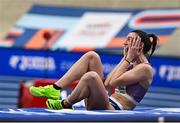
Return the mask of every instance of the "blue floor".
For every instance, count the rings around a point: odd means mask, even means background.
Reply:
[[[180,108],[140,108],[136,109],[133,111],[121,111],[101,110],[92,111],[82,110],[67,110],[69,109],[61,110],[51,110],[43,108],[23,108],[19,109],[15,108],[1,108],[0,111],[0,121],[50,121],[54,122],[71,121],[69,122],[76,121],[89,121],[87,122],[95,121],[99,122],[100,121],[108,122],[109,121],[122,121],[131,122],[135,121],[138,122],[142,121],[151,122],[156,122],[160,120],[171,122],[174,121],[180,121]]]

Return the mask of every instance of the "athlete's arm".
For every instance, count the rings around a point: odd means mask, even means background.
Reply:
[[[140,64],[138,65],[134,68],[133,69],[128,71],[124,73],[116,79],[112,80],[109,84],[109,86],[113,87],[120,86],[125,86],[139,82],[143,82],[146,81],[151,82],[147,80],[150,80],[148,79],[152,80],[153,75],[153,71],[151,66],[147,64]],[[152,83],[147,83],[150,84]]]
[[[108,87],[109,82],[118,75],[114,74],[117,73],[117,70],[118,72],[121,65],[124,61],[127,55],[128,50],[128,46],[126,44],[124,47],[124,54],[123,52],[124,56],[121,60],[119,64],[112,70],[113,71],[109,73],[104,83],[105,86]]]
[[[105,85],[109,85],[107,84],[112,80],[113,76],[113,74],[114,76],[116,72],[119,67],[122,63],[124,59],[124,57],[123,57],[119,64],[115,66],[115,68],[108,74],[104,83]]]

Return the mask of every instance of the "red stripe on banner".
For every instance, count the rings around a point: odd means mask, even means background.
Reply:
[[[47,44],[47,48],[49,49],[58,38],[62,35],[64,31],[62,30],[60,31],[55,31],[54,33],[50,39]]]
[[[154,23],[153,24],[157,23],[155,24],[165,23],[169,23],[167,24],[172,23],[178,23],[179,25],[180,21],[180,14],[177,14],[173,15],[146,15],[142,17],[140,17],[137,19],[136,19],[135,23],[138,24],[142,23],[140,24],[146,24],[146,23],[150,24]]]
[[[93,47],[86,47],[82,46],[84,47],[75,47],[70,50],[73,52],[86,52],[96,49]]]
[[[10,31],[9,30],[8,35],[19,36],[23,33],[22,32],[14,31]]]
[[[106,47],[108,48],[112,48],[115,47],[113,48],[118,47],[123,47],[124,45],[123,44],[126,39],[126,37],[118,37],[114,38],[110,41]],[[162,45],[168,41],[170,37],[171,36],[165,35],[158,35],[159,40],[158,45]]]
[[[126,39],[126,37],[118,37],[114,38],[108,43],[107,48],[119,47],[123,47],[124,45],[123,44]]]
[[[30,49],[45,49],[47,44],[46,43],[50,40],[46,38],[51,38],[52,33],[53,35],[54,30],[50,29],[39,29],[41,30],[37,31],[37,33],[26,43],[25,48]]]
[[[6,43],[10,45],[13,45],[15,42],[15,40],[11,38],[7,38],[0,40],[0,41]]]

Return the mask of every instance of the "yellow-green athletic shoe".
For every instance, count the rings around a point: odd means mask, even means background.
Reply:
[[[64,109],[64,107],[62,105],[62,100],[55,100],[49,99],[46,101],[46,105],[48,109],[52,109],[57,110]]]
[[[45,97],[49,99],[55,99],[56,100],[60,98],[60,90],[56,90],[53,86],[54,85],[48,85],[46,86],[42,86],[44,87],[40,86],[39,87],[31,86],[29,89],[30,93],[34,96],[39,97]]]
[[[48,109],[60,110],[61,109],[66,109],[68,108],[64,108],[62,105],[62,100],[57,100],[49,99],[46,101],[46,105]],[[70,108],[67,109],[73,109],[72,105]]]

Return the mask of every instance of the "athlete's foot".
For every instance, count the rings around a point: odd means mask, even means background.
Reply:
[[[73,109],[73,107],[72,106],[67,108],[63,107],[63,103],[62,105],[63,100],[55,100],[49,99],[46,101],[46,105],[48,109],[60,110],[61,109]]]
[[[53,86],[54,85],[48,85],[43,87],[41,86],[37,87],[33,86],[30,87],[29,90],[32,95],[38,97],[45,97],[49,99],[55,99],[56,100],[60,98],[60,90],[56,90]]]

